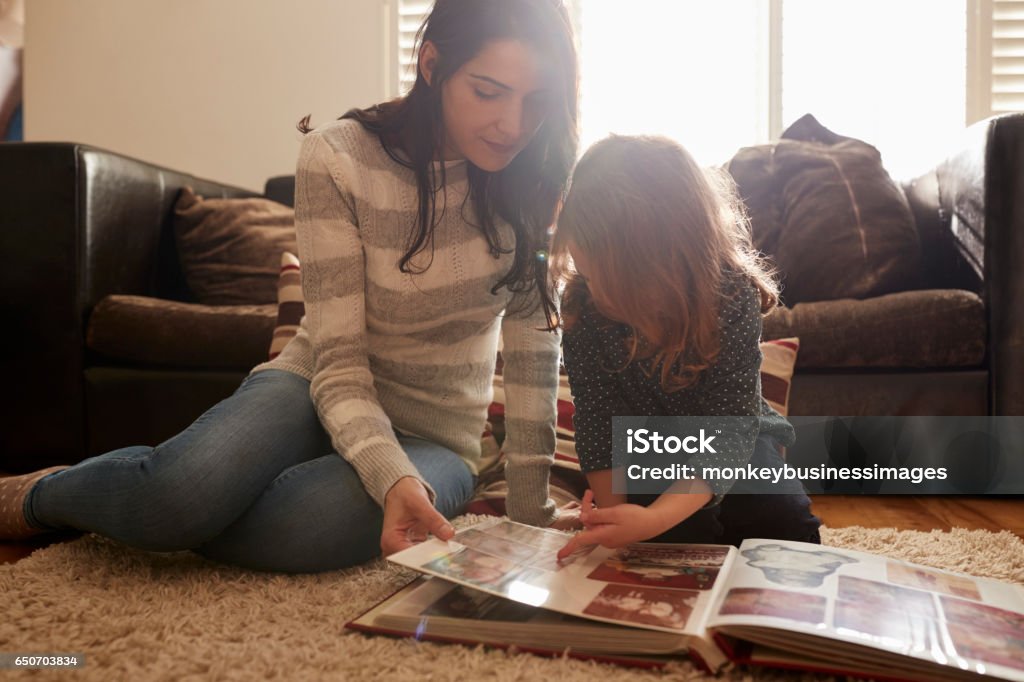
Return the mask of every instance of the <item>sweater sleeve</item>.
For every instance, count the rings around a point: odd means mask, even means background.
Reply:
[[[533,311],[526,316],[509,311],[502,319],[506,437],[503,448],[506,459],[505,473],[509,488],[506,503],[507,515],[514,521],[546,527],[556,515],[555,503],[548,495],[549,474],[555,450],[560,332],[545,331],[547,324],[542,306],[533,304],[524,309]],[[514,300],[509,309],[514,310],[519,306]]]
[[[383,507],[386,494],[401,477],[413,477],[422,482],[433,500],[434,492],[422,478],[397,441],[390,420],[379,403],[369,365],[366,345],[364,253],[356,216],[353,188],[358,178],[358,162],[345,149],[334,150],[318,131],[305,136],[300,152],[296,176],[296,234],[302,269],[302,288],[305,305],[305,324],[315,359],[310,396],[337,452],[353,465],[369,495]]]

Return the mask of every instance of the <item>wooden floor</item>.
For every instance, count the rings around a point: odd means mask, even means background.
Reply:
[[[873,496],[816,495],[812,497],[814,511],[828,527],[861,526],[871,528],[893,527],[903,530],[948,530],[955,527],[996,531],[1009,530],[1024,539],[1024,498],[998,497],[881,495]]]
[[[814,511],[828,527],[862,526],[874,528],[893,527],[904,530],[948,530],[953,527],[998,531],[1009,530],[1024,539],[1024,498],[912,496],[812,496]],[[18,543],[0,542],[0,563],[11,563],[27,556],[34,550],[56,542],[67,541],[79,537],[78,532],[36,536],[32,541]]]

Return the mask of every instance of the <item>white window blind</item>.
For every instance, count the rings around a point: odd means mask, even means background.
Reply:
[[[416,56],[413,51],[417,32],[428,14],[433,3],[429,0],[398,0],[398,18],[397,35],[398,45],[397,66],[398,70],[397,79],[399,95],[404,95],[410,90],[415,81]]]
[[[992,0],[991,87],[991,114],[997,114],[1020,111],[1024,111],[1024,0]]]

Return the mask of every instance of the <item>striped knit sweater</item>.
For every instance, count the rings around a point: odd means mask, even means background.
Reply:
[[[546,485],[554,448],[560,334],[546,331],[540,306],[528,315],[502,315],[519,304],[505,288],[492,295],[491,290],[512,265],[512,253],[494,257],[482,232],[474,226],[474,211],[469,200],[466,162],[446,162],[447,184],[437,196],[438,215],[432,258],[429,248],[412,260],[414,274],[402,273],[398,266],[417,214],[417,190],[413,172],[390,158],[377,137],[349,119],[325,124],[304,137],[296,173],[296,225],[306,312],[298,333],[277,358],[252,370],[285,369],[310,379],[312,400],[337,452],[352,464],[369,494],[380,506],[392,485],[406,475],[423,480],[398,443],[394,431],[424,438],[453,450],[476,474],[488,406],[491,400],[498,338],[502,335],[506,400],[507,511],[514,520],[544,526],[556,513]],[[503,246],[512,247],[515,236],[509,224],[498,221]]]

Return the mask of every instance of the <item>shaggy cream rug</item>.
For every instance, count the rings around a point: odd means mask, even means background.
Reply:
[[[95,535],[43,548],[17,563],[0,566],[0,602],[4,611],[0,629],[0,652],[78,652],[87,655],[84,669],[4,672],[3,677],[45,680],[264,680],[546,680],[591,682],[633,680],[698,680],[706,677],[685,660],[660,671],[635,670],[565,658],[552,659],[495,650],[366,636],[343,629],[344,624],[409,580],[413,574],[381,561],[358,568],[317,575],[293,576],[256,573],[219,565],[187,552],[157,554],[131,549]],[[924,532],[855,528],[823,529],[824,544],[867,551],[976,575],[1024,583],[1024,542],[1012,533],[961,530]],[[808,675],[732,670],[718,679],[830,679]],[[463,516],[458,526],[474,520]]]

